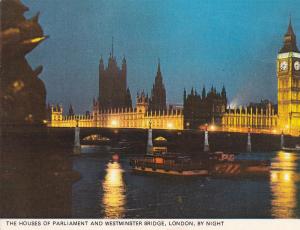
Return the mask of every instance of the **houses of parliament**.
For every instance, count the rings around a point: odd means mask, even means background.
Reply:
[[[184,126],[183,113],[182,109],[178,108],[167,107],[166,100],[166,90],[164,84],[159,60],[156,75],[150,96],[143,91],[137,93],[136,98],[136,106],[133,108],[131,94],[127,84],[127,65],[125,57],[122,60],[121,68],[119,68],[116,58],[113,53],[113,46],[109,57],[107,66],[105,67],[102,56],[99,65],[99,95],[98,100],[93,100],[92,114],[80,115],[74,115],[73,111],[70,107],[68,116],[63,116],[63,109],[60,105],[50,108],[51,112],[51,126],[56,127],[75,127],[77,124],[81,127],[133,128],[148,128],[150,124],[153,129],[175,129],[182,130]]]
[[[136,105],[134,109],[131,94],[127,84],[127,66],[126,59],[123,57],[121,68],[119,68],[113,53],[113,48],[108,60],[108,64],[106,68],[103,59],[100,59],[99,68],[99,98],[93,102],[93,109],[92,114],[88,115],[76,116],[72,114],[64,116],[62,106],[56,106],[51,108],[51,119],[50,126],[59,127],[75,127],[77,122],[79,126],[88,127],[107,127],[130,128],[148,128],[150,123],[153,129],[198,129],[204,126],[215,126],[221,131],[230,131],[245,132],[250,130],[254,132],[282,133],[300,136],[300,53],[297,45],[295,33],[290,19],[287,31],[284,36],[284,40],[282,48],[278,52],[276,64],[277,80],[278,85],[277,92],[278,104],[273,104],[267,100],[260,103],[250,103],[247,107],[240,106],[236,108],[231,108],[227,106],[227,97],[225,87],[219,93],[213,85],[208,93],[204,87],[199,94],[196,89],[192,88],[189,94],[184,89],[183,102],[183,106],[175,109],[171,106],[168,107],[166,103],[166,91],[160,65],[158,61],[157,71],[150,97],[143,91],[138,93],[136,97]]]

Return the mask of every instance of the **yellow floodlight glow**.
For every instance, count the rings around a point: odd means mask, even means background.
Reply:
[[[283,176],[283,178],[285,182],[289,182],[291,178],[291,176],[290,172],[285,172]]]
[[[216,130],[216,126],[214,125],[210,125],[209,128],[210,131],[215,131]]]
[[[170,129],[172,129],[174,127],[173,124],[174,123],[168,122],[167,124],[167,128]]]
[[[115,127],[119,124],[118,123],[117,120],[112,120],[111,123],[112,126]]]
[[[38,37],[31,39],[30,39],[23,41],[23,44],[30,44],[37,43],[47,38],[46,36],[41,36],[43,37]]]
[[[277,172],[272,172],[271,175],[271,180],[272,182],[276,182],[278,180],[278,176]]]

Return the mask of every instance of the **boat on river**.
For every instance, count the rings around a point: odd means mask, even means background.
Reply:
[[[149,173],[162,174],[182,176],[208,176],[209,174],[208,169],[202,161],[193,162],[192,158],[178,153],[156,153],[154,154],[147,154],[140,158],[135,158],[130,160],[130,164],[134,172]]]
[[[209,160],[208,162],[210,175],[215,176],[231,177],[236,176],[269,176],[270,170],[270,162],[266,161],[239,159],[236,156],[236,154],[220,152],[209,153]]]
[[[223,177],[246,176],[269,176],[270,168],[270,164],[266,161],[248,160],[236,159],[235,154],[220,152],[202,152],[201,155],[205,157],[200,159],[196,159],[189,156],[178,153],[158,152],[160,153],[146,154],[145,156],[131,159],[130,164],[134,172],[153,174],[159,174],[183,176],[204,176]]]
[[[147,154],[141,157],[130,159],[130,166],[134,172],[145,173],[150,173],[183,176],[231,176],[240,175],[244,176],[253,175],[269,175],[270,168],[267,162],[252,160],[248,160],[236,159],[234,153],[214,152],[204,151],[199,153],[197,158],[185,154],[168,152],[166,147],[161,146],[153,147],[152,140],[152,130],[149,128],[148,134]]]

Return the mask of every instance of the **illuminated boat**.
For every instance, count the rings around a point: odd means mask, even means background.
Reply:
[[[270,176],[270,162],[266,161],[262,161],[245,159],[237,159],[233,153],[214,152],[209,154],[209,169],[210,175],[215,176],[223,176],[227,177],[240,176]]]
[[[193,162],[192,158],[188,156],[184,156],[180,154],[176,153],[155,153],[153,154],[147,154],[141,158],[135,158],[130,160],[130,164],[134,172],[146,173],[150,173],[181,176],[206,176],[209,174],[207,169],[203,163],[199,161]]]

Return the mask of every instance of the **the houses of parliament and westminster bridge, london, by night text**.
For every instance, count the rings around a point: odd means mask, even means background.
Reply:
[[[88,112],[83,115],[75,115],[71,104],[69,109],[68,114],[64,115],[62,106],[58,105],[52,106],[48,106],[48,125],[52,127],[74,127],[78,124],[81,127],[132,128],[148,128],[150,121],[153,129],[172,129],[176,130],[191,129],[197,129],[208,126],[208,130],[247,132],[251,129],[251,132],[278,134],[283,133],[298,136],[300,131],[300,54],[296,42],[296,37],[290,20],[286,34],[284,36],[284,43],[277,56],[277,65],[276,69],[278,86],[277,90],[278,100],[278,104],[274,104],[267,100],[256,103],[251,103],[246,106],[239,106],[232,108],[228,105],[225,88],[219,93],[213,86],[208,93],[203,86],[201,95],[193,88],[188,96],[184,88],[183,104],[179,105],[166,105],[166,93],[161,70],[160,63],[158,63],[157,72],[150,97],[143,91],[137,93],[135,109],[133,106],[130,91],[127,87],[127,65],[125,56],[122,61],[122,67],[119,68],[113,52],[113,45],[106,69],[103,60],[101,56],[99,67],[99,96],[97,100],[93,100],[92,113]]]

